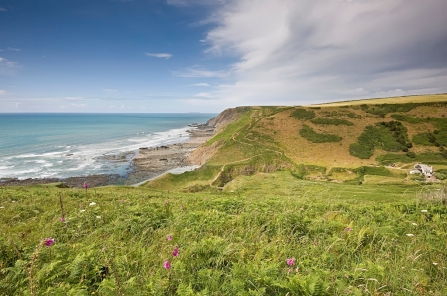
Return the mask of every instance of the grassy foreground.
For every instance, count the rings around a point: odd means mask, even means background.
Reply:
[[[3,230],[0,235],[0,290],[2,295],[447,295],[447,223],[446,188],[441,185],[350,185],[325,182],[312,182],[288,177],[288,171],[253,177],[242,176],[234,180],[224,193],[178,193],[146,188],[108,187],[93,189],[61,189],[54,186],[0,188],[0,220]],[[274,180],[289,180],[282,183]]]

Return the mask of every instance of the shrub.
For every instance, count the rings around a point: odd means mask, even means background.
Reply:
[[[334,134],[327,134],[323,133],[321,134],[316,132],[310,127],[304,124],[301,130],[300,131],[300,135],[309,141],[315,143],[337,142],[338,142],[342,140],[343,139],[339,136]]]
[[[305,109],[299,108],[300,109],[296,109],[292,112],[291,116],[298,119],[303,120],[307,120],[312,119],[316,116],[315,115],[314,111],[310,110],[309,111]]]
[[[372,156],[375,147],[378,147],[386,151],[393,152],[401,151],[408,152],[408,148],[412,147],[411,143],[408,139],[407,130],[399,121],[390,121],[388,122],[380,122],[373,126],[367,126],[360,136],[358,138],[358,142],[350,145],[350,154],[363,159],[367,159]]]
[[[349,121],[344,119],[332,118],[315,118],[310,121],[315,124],[328,125],[334,125],[338,126],[341,125],[352,126],[353,124],[353,123]]]

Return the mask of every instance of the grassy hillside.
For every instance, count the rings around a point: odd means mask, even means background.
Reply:
[[[432,165],[437,173],[437,182],[447,179],[447,95],[432,95],[359,101],[352,104],[343,103],[303,107],[250,107],[236,108],[239,117],[207,143],[208,147],[212,145],[218,147],[202,169],[185,176],[170,176],[151,182],[147,186],[157,188],[161,187],[191,191],[214,190],[218,187],[223,187],[239,175],[253,175],[260,172],[272,172],[285,169],[299,179],[320,180],[360,184],[365,182],[411,184],[424,181],[423,177],[408,174],[414,164],[420,162]]]

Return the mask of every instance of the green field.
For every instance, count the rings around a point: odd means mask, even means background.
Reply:
[[[437,185],[350,185],[327,182],[311,182],[297,179],[287,172],[260,174],[253,177],[241,176],[234,180],[220,193],[180,193],[129,187],[106,187],[94,189],[61,189],[54,186],[14,187],[3,188],[0,192],[0,222],[5,226],[0,237],[0,290],[7,295],[287,295],[381,295],[390,292],[395,295],[445,295],[447,291],[447,254],[445,250],[447,242],[447,188]],[[53,238],[56,242],[50,248],[42,244],[46,238]],[[294,266],[286,265],[287,258],[296,258]],[[170,270],[163,267],[167,260],[170,264]],[[172,256],[177,246],[179,256]]]

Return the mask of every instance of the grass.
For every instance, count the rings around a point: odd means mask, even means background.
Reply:
[[[338,126],[341,125],[352,126],[353,124],[352,122],[344,119],[334,118],[315,118],[310,121],[314,124],[327,125],[334,125]]]
[[[60,189],[54,186],[45,187],[3,188],[0,197],[1,223],[6,226],[0,237],[0,290],[7,295],[285,295],[361,295],[365,293],[382,293],[424,295],[432,291],[436,295],[444,295],[447,291],[445,244],[447,240],[445,233],[447,209],[437,197],[431,200],[426,197],[438,193],[439,186],[364,185],[360,186],[298,180],[285,171],[273,174],[257,174],[253,176],[238,176],[222,193],[185,193],[125,187],[105,187],[87,191],[79,189]],[[45,238],[52,238],[56,241],[50,248],[41,244]],[[60,196],[62,198],[66,221],[61,223]],[[295,265],[287,266],[286,258],[295,258]],[[163,267],[166,261],[170,262],[170,270]],[[178,247],[178,256],[173,257],[173,250]]]

